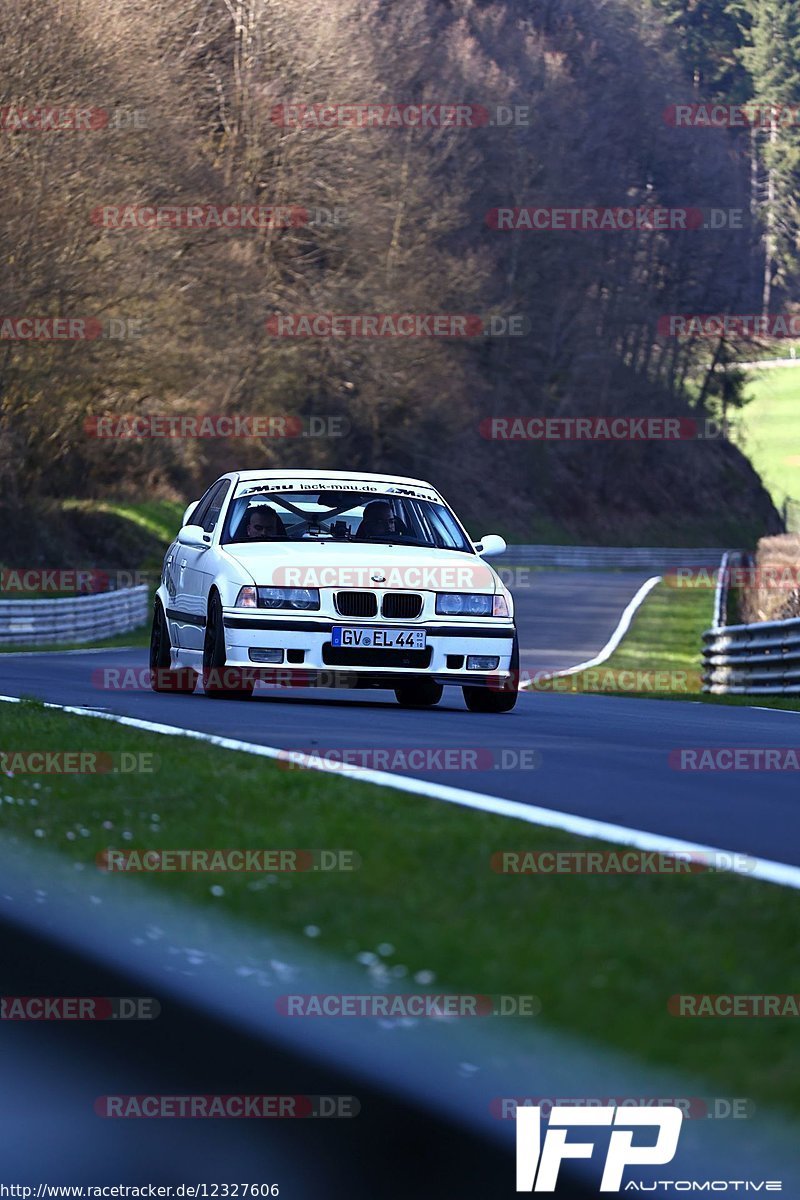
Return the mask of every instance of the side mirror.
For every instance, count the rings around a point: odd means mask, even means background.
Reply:
[[[184,526],[188,524],[192,515],[199,504],[199,499],[189,504],[184,513],[182,518],[181,525]]]
[[[188,524],[180,529],[177,539],[180,544],[191,547],[196,547],[202,549],[206,549],[210,546],[211,535],[205,532],[202,527],[198,525]]]
[[[473,543],[476,552],[482,557],[493,557],[501,554],[506,550],[507,546],[505,541],[501,536],[493,534],[482,535],[480,540]]]

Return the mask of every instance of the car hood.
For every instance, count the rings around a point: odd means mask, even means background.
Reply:
[[[308,542],[238,543],[227,545],[221,548],[243,567],[259,586],[278,586],[397,589],[408,590],[496,592],[499,578],[489,565],[475,554],[424,547],[329,541]],[[373,578],[382,574],[385,579]]]

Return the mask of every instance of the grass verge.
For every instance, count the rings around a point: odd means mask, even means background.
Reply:
[[[64,500],[63,505],[64,512],[77,511],[87,511],[111,514],[144,530],[162,543],[165,549],[174,537],[186,505],[180,501],[156,500],[141,502]]]
[[[500,849],[608,849],[607,845],[331,775],[279,768],[277,763],[180,738],[151,735],[106,721],[81,718],[27,703],[1,706],[5,748],[153,752],[159,757],[153,773],[0,777],[0,826],[7,837],[49,845],[90,872],[104,849],[207,848],[335,848],[356,850],[363,864],[356,873],[255,874],[149,874],[145,884],[226,911],[244,921],[301,936],[312,926],[325,950],[350,960],[381,945],[386,966],[397,969],[386,990],[417,990],[416,973],[430,970],[437,990],[538,995],[542,1003],[541,1022],[625,1051],[641,1060],[685,1070],[730,1094],[777,1104],[800,1115],[800,1046],[791,1020],[688,1020],[668,1015],[667,998],[674,993],[799,992],[800,978],[796,950],[800,934],[800,895],[796,892],[727,874],[537,876],[499,875],[490,870],[490,856]],[[524,1048],[525,1026],[516,1027]]]
[[[737,433],[737,443],[753,464],[771,495],[774,502],[779,509],[786,497],[800,500],[800,405],[800,367],[780,369],[768,369],[748,379],[747,394],[752,397],[743,409],[733,415],[732,420]]]

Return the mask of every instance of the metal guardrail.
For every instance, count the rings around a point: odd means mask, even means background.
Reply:
[[[65,642],[84,643],[116,634],[128,632],[144,624],[148,619],[151,588],[143,583],[135,587],[105,593],[53,599],[0,600],[0,646],[18,644],[44,645]]]
[[[706,645],[704,651],[703,691],[717,694],[737,694],[788,695],[800,693],[800,617],[787,620],[730,626],[706,631],[702,636]]]
[[[722,558],[715,596],[713,627],[703,633],[704,649],[703,692],[715,694],[733,694],[789,695],[800,693],[800,617],[777,621],[730,625],[725,624],[729,575],[731,564],[747,558],[738,552],[727,552]]]
[[[547,567],[569,567],[577,569],[642,569],[660,571],[675,567],[712,567],[719,562],[724,552],[722,548],[695,548],[607,547],[543,545],[515,545],[509,544],[504,556],[508,561],[523,565],[531,565]]]
[[[712,629],[718,630],[726,625],[730,575],[730,571],[736,567],[743,565],[746,555],[738,551],[727,551],[723,554],[720,564],[715,589],[713,619]]]

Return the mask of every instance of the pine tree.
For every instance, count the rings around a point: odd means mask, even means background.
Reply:
[[[786,284],[798,266],[798,238],[800,234],[800,208],[797,197],[800,186],[800,130],[796,114],[787,113],[787,107],[800,105],[800,15],[793,0],[748,0],[735,6],[741,20],[749,21],[745,43],[738,55],[750,76],[752,84],[752,104],[759,114],[754,143],[767,177],[759,199],[765,227],[765,265],[762,303],[764,312],[768,312],[775,282]]]
[[[743,45],[744,32],[741,21],[727,0],[651,0],[665,24],[677,38],[679,55],[696,91],[708,99],[723,99],[728,103],[738,103],[748,98],[749,78],[737,52]]]

